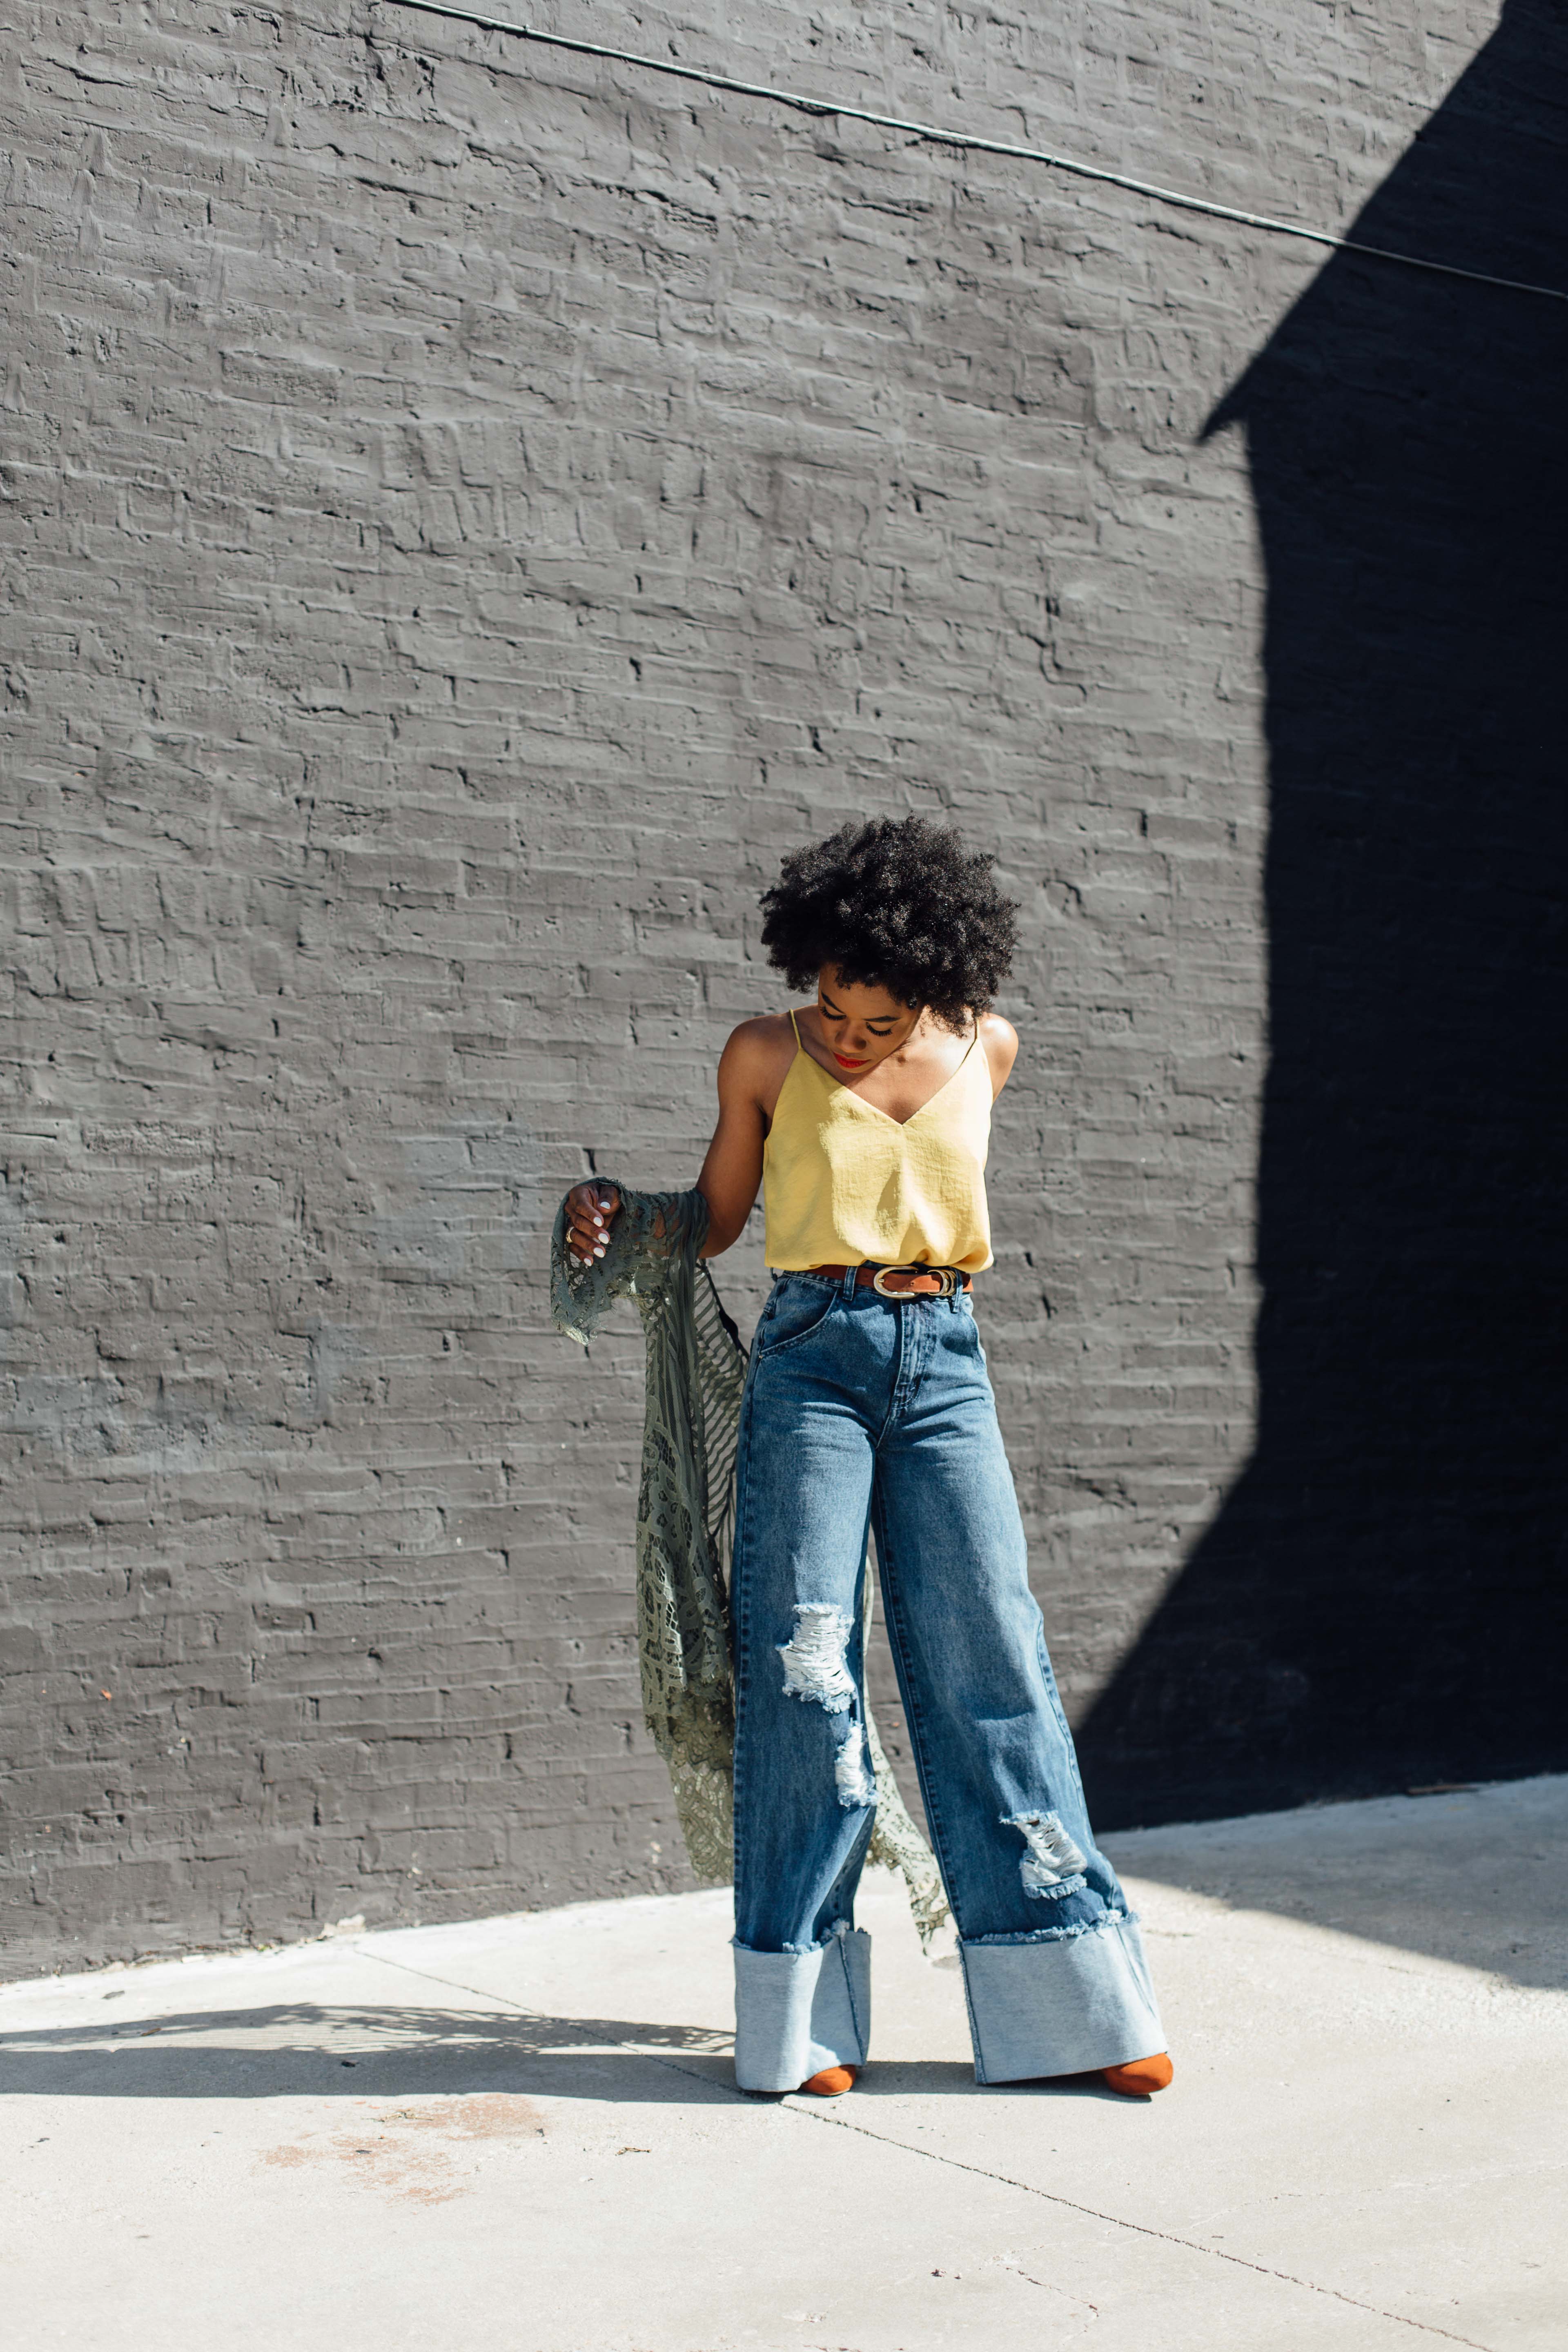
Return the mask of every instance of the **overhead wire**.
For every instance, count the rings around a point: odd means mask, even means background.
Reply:
[[[1375,245],[1302,224],[1248,211],[1186,192],[1174,190],[1040,148],[901,118],[839,100],[813,97],[671,59],[660,58],[529,26],[443,0],[384,0],[384,4],[468,25],[525,41],[769,102],[814,116],[850,120],[941,146],[1041,164],[1052,170],[1141,195],[1156,203],[1336,250],[1521,294],[1568,302],[1568,290],[1514,279]]]

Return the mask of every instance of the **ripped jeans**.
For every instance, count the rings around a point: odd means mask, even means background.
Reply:
[[[741,1428],[732,1591],[737,1706],[735,1750],[736,2072],[742,2089],[790,2091],[825,2066],[864,2063],[869,2040],[869,1937],[853,1927],[853,1900],[873,1825],[872,1790],[864,1738],[860,1601],[868,1530],[875,1529],[884,1610],[933,1843],[957,1928],[977,2076],[983,2084],[1089,2070],[1150,2054],[1165,2047],[1137,1927],[1111,1865],[1093,1843],[1076,1759],[1027,1580],[1025,1538],[970,1297],[890,1299],[844,1278],[792,1273],[776,1278],[754,1339]]]

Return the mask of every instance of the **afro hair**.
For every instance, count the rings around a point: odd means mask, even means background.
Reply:
[[[947,1028],[963,1030],[969,1013],[986,1011],[1009,968],[1016,941],[1016,905],[994,887],[989,856],[966,852],[958,832],[913,817],[846,825],[827,839],[786,857],[777,883],[763,895],[763,941],[771,961],[796,990],[814,988],[824,966],[836,969],[847,984],[878,986],[909,1006],[926,1006]]]

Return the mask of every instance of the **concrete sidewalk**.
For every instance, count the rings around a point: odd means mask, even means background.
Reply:
[[[334,2352],[909,2352],[1089,2343],[1100,2352],[1397,2350],[1424,2339],[1507,2351],[1568,2341],[1563,2257],[1568,2011],[1563,1867],[1568,1778],[1131,1834],[1108,1841],[1142,1914],[1179,2072],[1173,2090],[1145,2105],[1082,2083],[976,2089],[956,1968],[922,1959],[896,1883],[869,1879],[859,1916],[877,1938],[874,2063],[847,2101],[752,2100],[732,2090],[728,1896],[652,1898],[57,1979],[0,1991],[8,2327],[12,2342],[158,2352],[193,2342]]]

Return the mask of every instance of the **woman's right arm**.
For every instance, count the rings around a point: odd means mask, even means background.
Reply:
[[[795,1050],[787,1023],[775,1016],[744,1023],[731,1034],[721,1058],[718,1075],[719,1118],[697,1183],[710,1207],[710,1225],[700,1255],[713,1257],[731,1247],[743,1229],[761,1184],[763,1146],[770,1112]],[[602,1256],[620,1202],[615,1185],[591,1181],[574,1188],[568,1196],[567,1217],[570,1247],[580,1261],[588,1262]]]
[[[765,1017],[743,1024],[732,1033],[721,1055],[718,1074],[719,1117],[697,1184],[710,1206],[710,1226],[700,1255],[705,1258],[717,1256],[732,1245],[743,1230],[761,1185],[769,1111],[782,1082],[781,1056],[786,1068],[788,1058],[776,1034],[778,1020]]]

